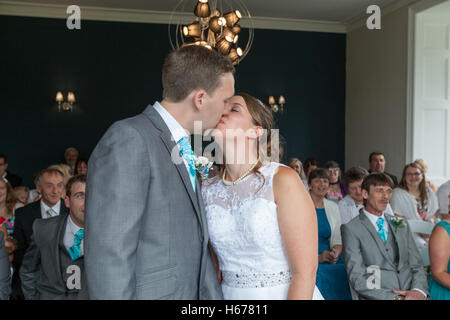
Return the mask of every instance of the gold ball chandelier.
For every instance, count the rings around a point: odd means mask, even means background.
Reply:
[[[171,15],[169,25],[169,40],[173,50],[181,47],[191,45],[199,45],[219,52],[228,57],[232,62],[235,65],[242,61],[249,51],[253,42],[254,32],[252,25],[251,16],[244,3],[240,0],[181,0],[175,8]],[[194,16],[194,20],[186,21],[186,17],[185,13],[189,8],[193,9]],[[240,22],[246,21],[246,28],[241,27]]]

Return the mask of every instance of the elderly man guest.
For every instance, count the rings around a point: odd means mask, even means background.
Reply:
[[[33,224],[33,233],[31,243],[24,257],[20,273],[24,295],[26,300],[71,300],[88,299],[84,268],[84,252],[83,248],[84,228],[85,202],[86,176],[82,175],[72,176],[67,185],[67,194],[64,200],[66,206],[69,210],[69,215],[61,215],[47,219],[37,219]],[[59,266],[55,271],[55,266]]]
[[[384,213],[392,194],[393,183],[389,176],[383,173],[374,173],[364,178],[362,185],[362,192],[364,200],[364,208],[360,209],[360,214],[348,223],[341,226],[344,259],[351,286],[358,294],[360,299],[379,300],[425,300],[428,296],[427,276],[419,253],[408,225],[404,220],[397,220],[392,216]]]

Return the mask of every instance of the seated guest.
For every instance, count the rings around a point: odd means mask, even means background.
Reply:
[[[70,147],[66,149],[64,155],[65,160],[65,164],[68,165],[71,171],[71,175],[72,174],[74,173],[76,168],[75,166],[78,159],[79,154],[78,150],[72,147]]]
[[[347,188],[349,193],[338,204],[341,217],[341,224],[345,224],[354,218],[359,215],[359,210],[364,207],[363,202],[362,191],[361,186],[364,178],[369,174],[366,169],[359,167],[352,167],[345,172],[343,176],[343,181]],[[392,215],[394,215],[392,211],[391,207],[388,203],[385,213]]]
[[[0,300],[9,300],[10,295],[11,291],[11,285],[10,276],[11,278],[10,269],[10,263],[8,259],[8,253],[4,245],[4,236],[3,232],[0,232]]]
[[[429,247],[429,251],[431,270],[432,275],[429,281],[429,286],[430,296],[432,300],[450,300],[450,214],[444,214],[442,220],[435,227],[430,238]]]
[[[442,214],[450,214],[450,180],[440,186],[438,190],[436,195],[437,195],[439,207],[439,212]]]
[[[340,177],[340,167],[338,163],[334,161],[328,161],[324,167],[329,170],[330,176],[330,186],[329,190],[327,194],[327,199],[333,201],[337,203],[341,200],[347,195],[348,191],[345,186],[343,182],[341,182]]]
[[[17,199],[16,210],[18,207],[22,207],[28,204],[29,194],[29,188],[25,186],[18,186],[13,189],[15,198]]]
[[[30,244],[31,239],[33,222],[37,219],[45,219],[60,215],[65,215],[69,212],[61,199],[64,190],[63,175],[58,169],[43,169],[38,180],[38,187],[42,197],[40,201],[31,203],[24,207],[17,209],[15,217],[15,225],[13,234],[13,238],[17,240],[17,248],[14,254],[14,259],[13,264],[14,268],[13,281],[13,299],[22,299],[20,280],[18,276],[18,272],[22,263],[23,257]]]
[[[65,187],[72,176],[72,172],[69,166],[65,164],[57,164],[47,167],[50,169],[55,169],[60,171],[63,175],[64,190],[63,191],[62,198],[64,199],[66,194],[65,191]]]
[[[298,158],[292,158],[288,160],[287,165],[296,171],[301,179],[306,188],[308,188],[307,185],[308,185],[306,177],[304,172],[302,163],[301,162]]]
[[[318,225],[319,245],[318,244],[319,252],[319,264],[316,277],[316,284],[325,299],[338,300],[351,300],[351,295],[341,253],[342,249],[340,230],[340,216],[338,206],[333,202],[325,198],[328,191],[330,178],[328,170],[320,168],[312,171],[309,176],[309,186],[310,194],[316,209]]]
[[[425,175],[426,175],[428,170],[428,166],[426,164],[423,159],[417,159],[413,162],[419,165],[421,167],[424,174]],[[430,187],[432,191],[436,193],[437,190],[435,184],[430,181],[427,178],[426,181],[426,185]]]
[[[75,173],[76,175],[80,174],[87,175],[88,165],[88,164],[87,160],[83,159],[78,159],[78,160],[75,167]]]
[[[13,191],[13,189],[9,182],[7,182],[4,178],[0,178],[0,225],[5,225],[7,230],[8,236],[12,236],[14,228],[15,222],[15,206],[17,201]]]
[[[65,200],[66,207],[69,208],[69,215],[61,215],[44,220],[40,219],[35,220],[33,227],[32,241],[24,257],[20,273],[24,295],[26,300],[71,300],[88,299],[88,294],[84,271],[84,252],[83,248],[86,175],[76,175],[69,180],[67,186],[67,194]],[[55,265],[59,267],[55,273]]]
[[[11,173],[7,170],[8,167],[7,156],[3,154],[0,154],[0,177],[5,178],[11,185],[14,189],[14,187],[22,185],[22,179],[21,177]]]
[[[315,158],[309,157],[311,158],[306,159],[303,166],[304,166],[304,170],[306,179],[308,182],[310,172],[318,168],[318,162]]]
[[[360,210],[360,214],[348,223],[341,226],[344,260],[351,286],[358,294],[360,299],[381,300],[425,300],[428,296],[427,276],[419,253],[408,225],[404,220],[397,220],[392,216],[384,213],[391,197],[393,185],[392,179],[383,173],[373,173],[364,178],[362,185],[362,192],[364,200],[364,208]]]
[[[41,197],[40,191],[39,193],[37,183],[40,173],[40,172],[41,171],[37,172],[33,175],[33,182],[35,186],[35,188],[36,189],[30,190],[29,200],[28,198],[28,203],[30,203],[41,200],[40,199]]]
[[[379,152],[373,152],[369,155],[369,159],[370,169],[367,171],[370,173],[378,172],[387,174],[392,180],[394,184],[394,188],[398,183],[397,177],[394,175],[390,174],[385,171],[385,163],[386,165],[384,153]]]
[[[437,213],[438,209],[437,197],[426,184],[424,175],[421,167],[415,163],[412,163],[405,166],[402,174],[402,178],[397,188],[394,189],[391,200],[391,205],[393,210],[396,215],[407,219],[425,221],[430,221],[434,223],[435,215]],[[424,247],[427,245],[429,236],[414,234],[415,241],[419,249]]]

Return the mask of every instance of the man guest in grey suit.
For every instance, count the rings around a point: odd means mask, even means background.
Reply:
[[[89,159],[86,206],[85,265],[89,294],[91,299],[219,299],[223,298],[208,246],[208,233],[199,182],[196,177],[189,136],[194,130],[194,121],[201,121],[203,130],[215,127],[234,92],[234,68],[227,58],[218,53],[199,46],[189,46],[174,51],[167,56],[162,69],[163,100],[150,105],[139,115],[114,123],[100,140]]]
[[[425,300],[428,296],[427,278],[422,261],[407,223],[384,213],[391,197],[393,185],[392,179],[383,173],[372,173],[365,178],[362,184],[362,192],[365,207],[360,209],[360,214],[353,219],[347,224],[341,226],[344,260],[351,287],[355,290],[360,299],[394,300]]]
[[[87,289],[84,272],[83,242],[84,226],[86,175],[76,175],[69,180],[66,187],[65,205],[69,210],[69,215],[61,215],[47,219],[38,219],[34,221],[32,240],[30,246],[26,252],[20,271],[20,277],[22,281],[22,290],[26,300],[71,300],[88,299]]]

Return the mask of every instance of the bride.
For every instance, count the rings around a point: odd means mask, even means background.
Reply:
[[[289,299],[323,299],[315,284],[317,266],[318,226],[313,203],[298,175],[295,171],[276,162],[268,162],[271,145],[273,122],[271,111],[255,98],[244,92],[233,97],[212,134],[223,155],[224,164],[218,175],[202,184],[202,195],[204,200],[210,240],[218,269],[219,280],[222,280],[222,289],[225,300],[251,300],[262,299],[266,300]]]

